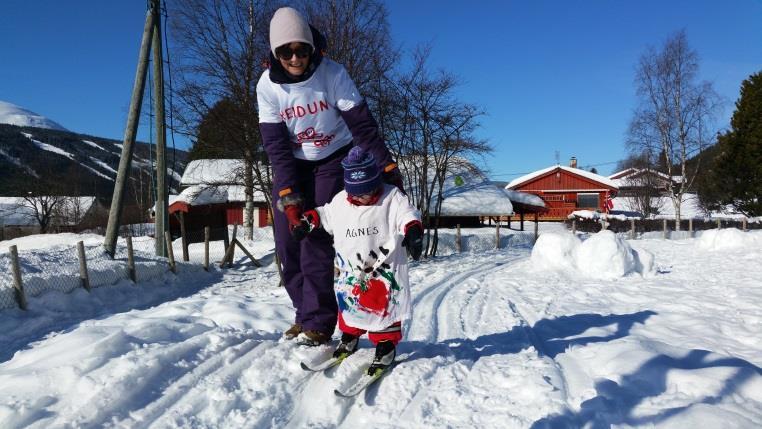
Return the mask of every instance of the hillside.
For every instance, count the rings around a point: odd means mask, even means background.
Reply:
[[[109,199],[112,192],[120,158],[122,143],[116,140],[101,138],[64,130],[5,124],[0,124],[0,196],[15,196],[42,188],[55,193],[70,195],[95,195],[101,198]],[[144,189],[149,188],[152,159],[148,144],[138,142],[136,146],[133,161],[132,183],[138,185],[142,180]],[[185,165],[187,153],[180,150],[172,151],[168,150],[168,167],[172,176],[171,187],[176,188]]]

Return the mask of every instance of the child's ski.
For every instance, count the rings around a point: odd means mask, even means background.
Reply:
[[[372,376],[365,373],[354,383],[344,388],[338,388],[334,390],[335,395],[346,398],[353,397],[359,394],[383,376],[393,365],[393,364],[382,369],[378,368]]]
[[[320,362],[316,364],[308,364],[304,362],[301,362],[301,366],[303,370],[309,371],[318,372],[327,370],[331,368],[340,364],[347,356],[342,356],[340,357],[331,357],[324,361]]]

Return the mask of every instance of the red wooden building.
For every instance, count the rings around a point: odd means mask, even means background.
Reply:
[[[178,195],[169,198],[170,230],[173,236],[179,236],[181,215],[189,235],[203,237],[203,229],[207,226],[212,228],[213,239],[218,239],[216,231],[222,231],[218,234],[225,234],[228,225],[242,225],[245,200],[244,188],[239,182],[242,175],[243,161],[233,159],[204,159],[191,161],[186,168],[181,179],[182,192]],[[263,194],[258,191],[254,191],[254,227],[266,226],[270,224],[269,211]]]
[[[547,212],[540,214],[539,220],[565,220],[569,214],[577,210],[590,210],[604,212],[609,212],[611,199],[615,197],[618,191],[618,187],[612,180],[600,175],[576,168],[576,159],[572,158],[571,167],[558,165],[539,170],[511,181],[505,188],[533,194],[542,198],[548,208]]]

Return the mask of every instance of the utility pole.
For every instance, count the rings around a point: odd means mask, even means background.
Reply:
[[[161,31],[160,0],[151,0],[151,8],[154,15],[153,48],[153,72],[156,116],[155,123],[157,136],[156,141],[156,177],[157,197],[155,203],[155,237],[163,237],[168,230],[168,187],[166,181],[167,174],[166,161],[166,137],[164,91],[163,74],[162,36]],[[157,238],[155,242],[156,255],[166,257],[167,249],[165,241]]]
[[[166,248],[163,243],[164,233],[167,227],[167,207],[165,150],[166,140],[166,132],[164,123],[163,76],[161,40],[160,0],[150,0],[145,22],[130,105],[120,161],[114,188],[104,243],[105,250],[113,259],[116,249],[116,245],[121,219],[127,182],[131,171],[131,166],[146,80],[150,52],[153,44],[154,56],[154,87],[157,93],[156,97],[157,145],[157,157],[158,196],[156,206],[157,219],[155,235],[157,243],[156,250],[158,256],[166,256]],[[161,165],[158,159],[161,155]]]

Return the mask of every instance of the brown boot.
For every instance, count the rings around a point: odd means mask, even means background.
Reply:
[[[311,330],[307,330],[309,331],[304,331],[299,334],[296,340],[299,345],[313,346],[317,346],[325,344],[329,342],[331,338],[331,336],[319,331]]]
[[[288,340],[291,340],[297,337],[302,331],[302,327],[299,323],[294,323],[288,330],[284,332],[283,337]]]

